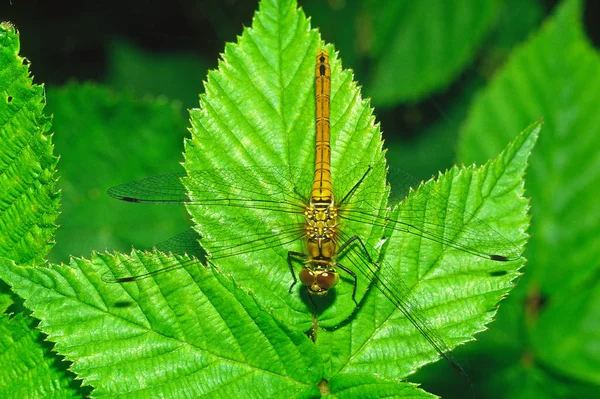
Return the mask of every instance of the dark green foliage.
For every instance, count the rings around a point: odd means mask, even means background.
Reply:
[[[47,90],[33,84],[19,51],[19,35],[8,23],[0,26],[0,62],[0,308],[0,397],[82,397],[86,395],[140,397],[268,397],[411,398],[472,396],[467,382],[445,362],[422,368],[440,358],[438,352],[388,299],[390,293],[368,283],[376,269],[358,273],[357,310],[352,299],[352,282],[347,276],[324,301],[317,301],[318,323],[301,287],[288,294],[291,278],[286,259],[288,249],[303,251],[301,241],[263,251],[247,252],[201,264],[184,256],[156,252],[96,253],[91,250],[146,248],[190,226],[184,208],[115,202],[104,193],[107,187],[150,175],[185,171],[194,177],[185,182],[192,197],[221,177],[244,176],[243,190],[257,173],[266,183],[251,189],[254,196],[267,199],[278,187],[291,196],[306,195],[314,162],[314,53],[327,42],[332,68],[332,163],[334,186],[352,185],[367,164],[374,168],[365,190],[356,194],[383,216],[387,211],[385,163],[408,165],[425,180],[436,170],[449,169],[412,192],[391,214],[388,227],[346,221],[343,228],[362,237],[380,266],[377,275],[417,313],[451,357],[468,371],[476,397],[527,398],[595,397],[600,385],[598,269],[600,228],[596,214],[600,126],[597,100],[600,89],[600,60],[581,27],[582,1],[564,0],[541,26],[542,6],[536,1],[460,1],[452,5],[435,2],[306,2],[262,0],[249,28],[233,27],[241,36],[225,45],[218,67],[207,74],[197,55],[154,56],[120,40],[112,41],[105,84],[74,82]],[[187,210],[208,251],[218,252],[219,246],[289,225],[294,216],[250,209],[189,206]],[[392,227],[408,222],[495,250],[491,260]],[[375,106],[384,105],[382,130],[400,129],[392,123],[398,120],[414,132],[414,141],[387,151],[369,100],[364,100],[360,83]],[[106,283],[116,271],[147,272],[166,267],[173,270],[130,283]],[[435,107],[443,106],[443,118],[429,120],[426,103],[436,92]],[[492,232],[492,238],[461,239],[475,231]],[[456,147],[459,161],[480,166],[451,166]],[[361,265],[349,255],[337,259],[345,265]],[[67,264],[45,264],[66,258],[75,255]],[[62,205],[58,221],[59,189]]]

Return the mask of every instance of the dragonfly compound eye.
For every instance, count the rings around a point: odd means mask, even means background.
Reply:
[[[314,284],[316,279],[315,274],[313,271],[306,268],[304,268],[300,271],[299,275],[300,281],[301,279],[302,284],[309,287]]]
[[[325,290],[328,290],[334,287],[338,283],[339,277],[338,273],[334,271],[325,271],[317,275],[317,282],[318,286]]]

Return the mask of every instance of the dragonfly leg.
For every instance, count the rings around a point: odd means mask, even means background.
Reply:
[[[360,245],[362,250],[366,256],[369,262],[375,264],[375,263],[371,257],[364,243],[360,237],[356,236],[353,236],[350,238],[341,245],[339,249],[339,253],[343,252],[344,250],[352,244],[356,242]]]
[[[347,240],[341,245],[339,249],[339,253],[341,253],[351,245],[355,243],[359,244],[369,263],[371,263],[379,269],[379,265],[373,261],[362,239],[358,236],[353,236]],[[358,308],[358,304],[355,298],[357,283],[357,279],[356,274],[346,267],[338,263],[336,266],[343,270],[354,278],[354,284],[353,295],[352,297]]]
[[[337,267],[349,274],[354,280],[353,287],[353,291],[352,298],[355,303],[357,308],[358,308],[358,303],[355,298],[356,294],[357,286],[357,275],[351,270],[343,265],[339,263],[336,263],[336,267]]]
[[[294,259],[304,261],[308,260],[308,256],[305,254],[298,252],[289,251],[288,254],[288,263],[293,279],[293,281],[289,288],[289,292],[291,293],[293,288],[296,284],[297,283],[297,279],[296,274],[294,270],[293,261]]]

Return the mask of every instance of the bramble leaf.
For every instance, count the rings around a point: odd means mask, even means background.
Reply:
[[[53,146],[49,135],[50,119],[44,113],[45,100],[43,86],[33,84],[29,71],[28,61],[19,55],[20,41],[17,30],[9,23],[0,23],[0,263],[0,270],[13,262],[41,265],[52,245],[56,228],[55,219],[58,215],[59,197],[55,187],[55,170],[57,159],[53,154]],[[73,382],[73,377],[43,340],[42,334],[35,329],[37,321],[22,313],[11,317],[5,314],[10,305],[14,305],[14,299],[4,282],[0,281],[0,365],[0,397],[75,396],[81,392]]]
[[[18,55],[20,44],[14,26],[3,22],[0,28],[0,141],[2,149],[0,163],[0,255],[22,264],[39,264],[44,262],[46,254],[51,248],[53,235],[56,228],[54,222],[58,214],[59,196],[56,191],[54,174],[57,160],[52,154],[53,146],[47,133],[50,127],[50,119],[42,112],[45,105],[43,87],[32,83],[26,60]]]
[[[491,156],[513,135],[512,129],[536,119],[544,117],[544,133],[532,158],[527,180],[527,192],[531,195],[532,213],[532,239],[528,246],[527,257],[530,261],[527,272],[516,293],[507,303],[509,313],[499,313],[507,320],[488,336],[487,345],[504,356],[510,352],[513,363],[522,365],[521,357],[527,352],[534,366],[522,370],[531,374],[532,385],[537,381],[540,389],[550,380],[562,385],[568,376],[572,381],[591,383],[590,392],[597,392],[600,381],[600,354],[598,350],[600,310],[598,299],[598,276],[600,253],[600,213],[597,202],[600,191],[599,147],[600,143],[600,115],[597,111],[598,95],[600,91],[600,55],[587,38],[582,24],[583,2],[567,0],[558,5],[552,16],[533,37],[514,53],[505,67],[482,93],[473,107],[462,133],[460,159],[474,161]],[[485,374],[499,376],[494,386],[516,386],[513,378],[522,379],[522,373],[501,373],[490,370]],[[583,397],[578,392],[568,396]]]
[[[480,168],[456,168],[412,192],[396,209],[390,211],[380,130],[350,71],[345,71],[332,45],[325,46],[294,1],[263,0],[250,28],[245,29],[238,42],[227,45],[218,69],[209,73],[200,108],[191,112],[192,138],[186,141],[188,208],[209,254],[243,248],[233,256],[213,256],[206,266],[179,256],[134,251],[131,256],[93,255],[91,260],[73,259],[70,264],[39,269],[6,264],[0,272],[40,320],[40,327],[56,345],[56,350],[73,363],[72,370],[95,390],[95,395],[166,396],[261,397],[312,397],[322,393],[389,395],[423,397],[425,392],[400,380],[457,345],[472,339],[491,319],[501,296],[505,295],[524,260],[520,257],[528,222],[522,184],[524,170],[540,126],[530,126],[499,157]],[[287,251],[304,251],[301,235],[277,237],[276,233],[300,232],[314,169],[315,114],[314,75],[316,50],[325,47],[329,52],[332,72],[331,119],[333,185],[340,193],[352,193],[344,218],[340,209],[340,237],[364,246],[341,253],[335,260],[357,274],[357,310],[354,302],[352,278],[347,274],[327,297],[310,302],[301,286],[288,293],[292,279]],[[166,267],[170,270],[114,284],[104,282],[102,275],[126,268],[134,274]],[[210,199],[224,193],[228,202],[239,201],[238,194],[269,205],[264,207],[209,206]],[[269,200],[290,198],[303,201],[295,213],[268,211],[289,209]],[[179,183],[178,179],[159,178],[155,181]],[[175,189],[174,198],[186,193]],[[248,244],[265,245],[257,250]],[[392,191],[398,187],[392,179]]]
[[[233,397],[244,391],[251,397],[290,396],[314,393],[320,376],[318,357],[307,337],[280,324],[261,308],[252,297],[218,272],[195,263],[185,268],[134,284],[107,284],[101,280],[102,272],[124,261],[132,267],[151,267],[157,263],[181,262],[182,258],[169,258],[163,254],[134,252],[130,259],[106,254],[93,256],[92,260],[73,259],[70,265],[52,265],[48,268],[14,267],[4,268],[2,275],[26,301],[25,305],[33,311],[33,316],[41,320],[40,327],[56,345],[56,350],[74,363],[70,369],[94,389],[95,396],[114,395],[180,397],[198,396]]]

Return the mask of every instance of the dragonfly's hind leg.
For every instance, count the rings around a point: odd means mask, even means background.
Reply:
[[[291,293],[293,288],[297,283],[297,277],[294,269],[293,262],[294,259],[305,261],[308,259],[308,255],[298,252],[289,251],[288,254],[288,263],[293,279],[293,281],[289,288],[289,292]]]

